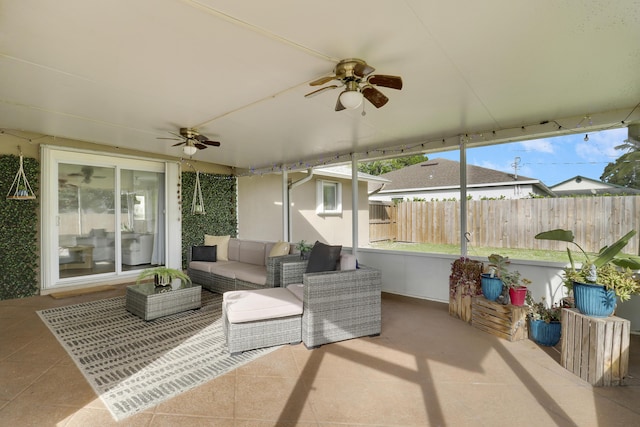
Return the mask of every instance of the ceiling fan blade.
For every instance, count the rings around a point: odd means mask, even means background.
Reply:
[[[326,76],[315,80],[309,83],[310,86],[315,86],[322,85],[332,80],[337,79],[337,76],[333,75],[331,76]]]
[[[171,145],[175,147],[176,146],[182,145],[186,143],[186,141],[184,141]]]
[[[158,137],[155,139],[166,140],[182,140],[182,138],[174,138],[162,137]]]
[[[337,101],[335,108],[335,111],[341,111],[345,109],[347,107],[344,107],[340,101],[340,96],[338,96]],[[345,92],[347,91],[342,91],[340,95]]]
[[[357,64],[356,64],[353,70],[355,75],[362,78],[363,77],[375,71],[375,68],[365,63],[359,63]]]
[[[329,90],[334,89],[340,87],[337,85],[331,85],[316,90],[309,93],[304,96],[307,97],[312,97],[321,93],[327,90]]]
[[[221,143],[217,141],[205,140],[206,141],[201,141],[201,143],[207,145],[212,146],[216,146],[216,147],[221,145]]]
[[[363,96],[377,108],[384,106],[389,100],[383,93],[371,86],[368,85],[362,88],[362,92]]]
[[[199,142],[194,142],[194,144],[193,145],[199,149],[202,150],[207,148],[207,146]]]
[[[402,89],[403,85],[402,78],[398,76],[384,75],[373,75],[368,78],[366,82],[379,86],[386,87],[398,90]]]

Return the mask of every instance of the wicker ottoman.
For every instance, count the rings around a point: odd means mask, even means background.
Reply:
[[[303,309],[302,301],[285,288],[268,288],[270,289],[231,291],[223,293],[223,324],[229,352],[234,354],[253,349],[301,342],[301,320]]]

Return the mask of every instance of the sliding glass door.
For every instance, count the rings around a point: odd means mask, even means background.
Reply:
[[[174,265],[181,263],[179,250],[167,251],[169,239],[180,248],[180,241],[179,194],[168,196],[166,191],[168,179],[179,188],[179,166],[166,162],[112,156],[66,150],[43,149],[43,174],[44,180],[42,203],[42,251],[43,289],[137,276],[137,271],[155,265],[167,265],[167,258],[171,259]],[[178,221],[172,221],[173,227],[168,228],[167,213]],[[167,197],[177,208],[167,209]]]

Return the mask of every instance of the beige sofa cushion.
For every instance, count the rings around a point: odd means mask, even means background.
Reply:
[[[222,236],[213,236],[205,234],[204,239],[204,245],[209,246],[217,245],[217,261],[225,261],[229,260],[228,255],[228,248],[230,237],[230,235]]]
[[[261,266],[245,263],[239,263],[234,266],[235,279],[240,280],[262,286],[266,285],[266,281],[267,271],[266,266]]]
[[[302,301],[285,288],[268,288],[270,289],[256,290],[231,291],[223,293],[223,304],[225,308],[226,316],[230,323],[239,323],[292,316],[301,315],[303,311],[303,306]]]
[[[280,242],[275,243],[271,248],[268,255],[269,257],[280,256],[288,255],[290,251],[290,244],[287,242],[278,241]]]
[[[256,265],[264,266],[265,262],[266,242],[240,240],[240,246],[239,257],[238,261],[245,263]]]

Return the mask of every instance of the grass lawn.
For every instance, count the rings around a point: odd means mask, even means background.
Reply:
[[[568,262],[567,251],[556,251],[525,249],[519,249],[497,248],[468,246],[468,255],[475,257],[485,258],[494,253],[513,259],[547,261],[564,262]],[[371,247],[378,249],[408,251],[452,254],[460,254],[460,246],[456,245],[447,245],[423,243],[414,243],[385,241],[381,242],[372,243]]]

